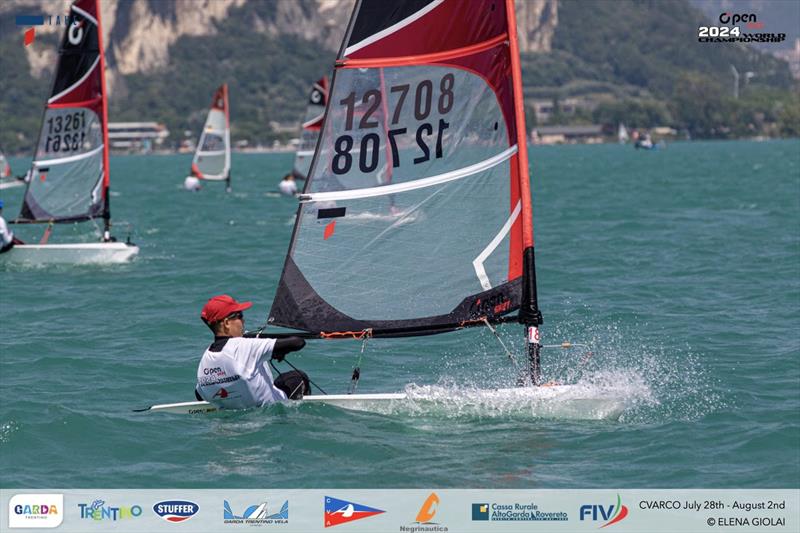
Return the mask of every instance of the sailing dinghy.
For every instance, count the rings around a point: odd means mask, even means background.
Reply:
[[[293,236],[266,325],[290,328],[306,338],[359,339],[421,336],[514,322],[524,325],[527,357],[520,387],[471,391],[457,400],[463,405],[512,404],[532,416],[602,419],[617,419],[626,407],[624,398],[579,385],[544,385],[541,380],[539,325],[543,322],[537,300],[531,206],[522,88],[513,0],[473,0],[467,10],[459,0],[404,1],[358,0],[336,63],[322,130],[297,213]],[[451,405],[454,399],[426,389],[386,394],[307,395],[300,403],[323,403],[353,409],[393,413],[408,403],[421,408]],[[217,409],[204,401],[150,406],[148,412],[197,413]],[[353,393],[362,372],[357,362],[350,382]],[[279,337],[262,331],[256,336]]]
[[[24,179],[13,177],[12,174],[10,164],[0,149],[0,190],[24,185],[25,183]]]
[[[218,181],[226,181],[226,191],[231,191],[231,165],[228,90],[227,84],[223,84],[216,91],[192,161],[190,175],[185,179],[184,186],[188,189],[194,188],[195,184],[199,185],[199,180]]]
[[[138,247],[129,243],[117,242],[111,235],[107,117],[107,99],[100,13],[98,0],[77,0],[71,5],[70,16],[74,22],[66,28],[60,45],[52,90],[46,104],[38,142],[20,215],[12,222],[18,224],[50,223],[41,243],[18,245],[0,255],[0,263],[48,264],[55,263],[121,263],[129,260],[138,253]],[[53,224],[69,224],[99,219],[104,221],[102,241],[61,244],[47,244]]]
[[[302,125],[301,139],[295,157],[292,173],[296,180],[303,180],[307,178],[323,122],[328,94],[328,77],[324,76],[313,84],[309,97],[305,116]]]

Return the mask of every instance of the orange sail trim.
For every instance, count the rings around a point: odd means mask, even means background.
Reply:
[[[523,250],[534,245],[532,221],[532,209],[530,191],[529,166],[527,147],[527,130],[525,122],[521,68],[520,63],[514,0],[506,0],[506,11],[511,60],[517,139],[518,152],[515,158],[518,164],[518,175],[520,191],[521,211],[523,230]]]
[[[450,59],[471,55],[494,47],[508,39],[508,34],[501,34],[501,35],[477,44],[446,51],[427,54],[399,57],[364,59],[344,59],[336,62],[336,68],[370,68],[404,66],[417,66],[421,64],[441,62]]]

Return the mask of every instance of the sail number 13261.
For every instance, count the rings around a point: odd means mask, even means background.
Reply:
[[[362,130],[376,128],[383,122],[385,126],[385,132],[391,149],[392,167],[400,167],[400,159],[398,147],[398,137],[410,134],[407,127],[393,128],[400,120],[402,111],[411,88],[410,83],[389,87],[389,93],[397,96],[395,105],[390,114],[386,105],[382,106],[382,91],[375,89],[368,90],[358,100],[354,91],[338,102],[346,108],[345,131],[353,131],[356,105],[367,106],[365,112],[359,117],[357,129]],[[446,115],[453,108],[454,100],[453,88],[455,79],[453,74],[445,74],[439,82],[438,95],[434,104],[434,83],[430,80],[422,80],[416,86],[413,92],[413,117],[419,121],[426,120],[435,108],[439,115]],[[432,157],[441,158],[443,154],[442,141],[443,133],[451,125],[441,117],[436,124],[429,122],[422,122],[413,133],[419,150],[419,156],[412,158],[415,165],[431,159],[431,147],[428,140],[435,135]],[[379,160],[381,139],[378,133],[366,133],[361,137],[358,158],[358,167],[361,172],[368,173],[377,170]],[[349,134],[342,134],[334,142],[334,154],[332,162],[332,170],[337,176],[349,172],[354,162],[352,151],[354,146],[354,137]],[[373,117],[380,107],[384,118],[381,122]]]

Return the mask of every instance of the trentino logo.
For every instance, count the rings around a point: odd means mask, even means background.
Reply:
[[[284,524],[288,523],[289,515],[289,509],[288,500],[285,501],[279,512],[271,514],[268,511],[268,506],[266,501],[247,507],[241,515],[236,515],[233,511],[228,501],[224,499],[224,523],[229,524],[242,524],[255,525],[278,524]]]
[[[580,508],[580,520],[582,521],[591,517],[592,521],[604,520],[606,523],[599,527],[604,528],[612,525],[626,518],[628,514],[628,508],[621,503],[621,499],[618,493],[617,498],[617,503],[607,506],[591,504],[582,505]]]
[[[134,505],[130,507],[125,507],[121,506],[117,507],[106,506],[104,500],[96,499],[90,504],[80,503],[78,505],[82,519],[91,519],[96,521],[109,520],[114,521],[140,517],[142,513],[142,508],[138,505]]]
[[[177,500],[169,500],[155,503],[152,509],[155,513],[166,521],[175,523],[185,521],[193,517],[199,510],[199,505],[193,502]]]
[[[324,527],[330,527],[384,513],[385,511],[360,504],[325,496],[324,501]]]
[[[19,494],[13,496],[9,501],[8,515],[9,519],[9,528],[56,528],[63,522],[63,494]]]

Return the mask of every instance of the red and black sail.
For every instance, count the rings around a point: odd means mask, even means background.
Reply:
[[[403,1],[362,0],[357,3],[338,57],[321,135],[303,194],[290,248],[268,320],[269,324],[299,329],[321,335],[372,329],[373,336],[412,335],[445,331],[487,320],[498,322],[519,308],[536,308],[536,300],[523,302],[524,251],[533,247],[524,116],[512,1],[471,0],[467,10],[460,0]]]
[[[107,126],[107,110],[101,25],[97,0],[75,0],[70,9],[70,20],[61,41],[52,89],[48,98],[24,201],[18,222],[72,222],[98,217],[109,218],[109,189]]]

